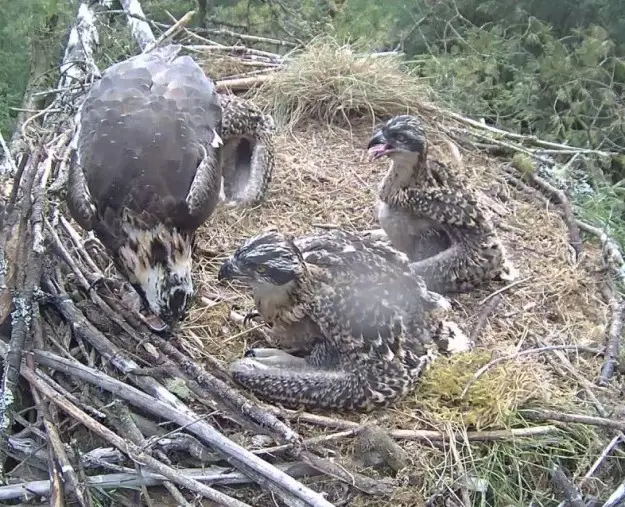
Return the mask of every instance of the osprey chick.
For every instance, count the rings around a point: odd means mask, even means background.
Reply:
[[[191,274],[192,250],[195,231],[213,212],[218,203],[221,180],[220,151],[221,107],[214,85],[190,56],[177,56],[181,46],[167,46],[149,53],[139,55],[109,67],[91,88],[80,111],[74,142],[75,149],[68,179],[67,202],[71,215],[85,230],[93,230],[122,272],[152,311],[170,326],[183,318],[188,311],[194,291]]]
[[[380,184],[377,207],[378,220],[394,247],[408,254],[416,272],[422,276],[430,290],[442,293],[469,291],[483,283],[495,279],[514,280],[519,274],[511,264],[493,225],[470,189],[456,178],[443,164],[428,160],[428,144],[425,132],[419,120],[415,116],[401,115],[392,118],[375,131],[368,145],[368,152],[374,160],[387,155],[391,160],[391,166]]]
[[[378,249],[372,244],[340,230],[300,238],[301,251],[291,238],[276,232],[264,233],[248,239],[220,268],[218,280],[238,279],[252,288],[257,309],[264,319],[280,330],[282,336],[298,341],[305,357],[297,357],[280,349],[262,348],[248,350],[248,356],[233,363],[231,369],[234,379],[262,398],[288,406],[326,409],[367,410],[388,406],[405,396],[412,388],[437,347],[449,352],[467,351],[470,346],[468,339],[453,322],[444,322],[443,317],[449,304],[445,299],[428,291],[421,279],[409,272],[407,260],[389,247]],[[299,334],[303,325],[307,331],[304,339]]]

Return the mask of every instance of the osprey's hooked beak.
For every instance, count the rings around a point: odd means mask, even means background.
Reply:
[[[235,265],[232,261],[232,259],[228,259],[221,266],[217,276],[218,281],[229,280],[236,278],[239,272]]]
[[[367,147],[369,157],[371,161],[375,160],[394,151],[394,145],[389,144],[382,130],[377,130],[374,134],[370,140]]]

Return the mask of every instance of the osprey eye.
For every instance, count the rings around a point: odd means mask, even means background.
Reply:
[[[256,271],[259,273],[264,273],[266,270],[266,266],[261,264],[256,267]]]

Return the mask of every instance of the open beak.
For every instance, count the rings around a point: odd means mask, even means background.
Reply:
[[[222,264],[217,276],[218,281],[234,279],[238,273],[230,258]]]
[[[395,148],[388,143],[382,131],[381,130],[374,133],[373,137],[369,141],[367,148],[370,161],[376,160],[390,152]]]

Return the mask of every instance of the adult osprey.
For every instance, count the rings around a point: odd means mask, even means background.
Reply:
[[[188,311],[193,295],[191,271],[193,241],[196,229],[212,214],[218,203],[221,183],[221,128],[222,112],[214,84],[190,56],[177,56],[181,46],[173,45],[149,53],[139,55],[109,67],[89,91],[78,118],[73,157],[68,179],[67,202],[71,215],[84,229],[93,231],[110,253],[115,263],[154,313],[169,325],[181,320]]]

